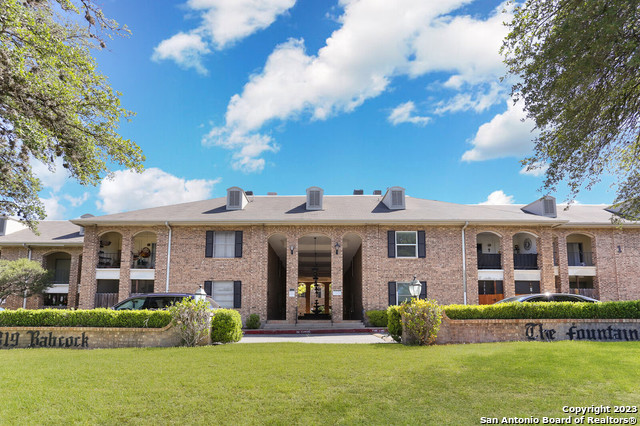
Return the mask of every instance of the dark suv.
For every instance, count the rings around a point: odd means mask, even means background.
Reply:
[[[154,310],[161,309],[165,309],[173,303],[181,301],[186,297],[195,298],[195,294],[181,293],[151,293],[147,294],[139,294],[128,298],[112,307],[115,310],[136,310],[149,309]],[[205,299],[209,302],[211,309],[217,309],[221,307],[212,298],[208,297]]]

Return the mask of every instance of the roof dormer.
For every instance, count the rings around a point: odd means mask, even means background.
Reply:
[[[306,201],[306,210],[322,210],[323,206],[323,194],[324,192],[322,188],[316,187],[309,187],[306,191],[307,196]]]
[[[396,210],[405,209],[405,189],[399,186],[395,186],[388,189],[383,198],[382,201],[388,208],[392,210]]]
[[[243,210],[248,203],[248,199],[245,193],[241,188],[237,187],[231,187],[227,189],[227,199],[226,210]]]
[[[540,216],[555,218],[557,217],[556,200],[554,196],[547,195],[521,208],[521,210],[527,213],[534,214]]]

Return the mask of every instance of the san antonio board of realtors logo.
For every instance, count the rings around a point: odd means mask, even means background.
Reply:
[[[640,328],[638,324],[632,324],[618,323],[614,325],[592,324],[581,326],[577,326],[574,324],[559,325],[555,328],[545,328],[542,323],[527,323],[525,326],[525,335],[528,340],[553,341],[556,340],[580,340],[603,341],[640,341]]]

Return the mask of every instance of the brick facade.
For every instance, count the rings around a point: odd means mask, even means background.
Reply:
[[[242,281],[241,314],[244,318],[253,313],[259,314],[263,322],[268,318],[269,305],[275,298],[269,299],[269,282],[275,278],[269,272],[269,237],[280,234],[285,238],[286,258],[281,261],[287,276],[278,285],[278,298],[285,294],[284,310],[286,322],[294,322],[299,311],[298,297],[289,297],[289,290],[298,288],[298,240],[309,234],[327,236],[331,242],[332,319],[338,322],[346,318],[344,295],[361,294],[361,308],[365,310],[385,308],[388,304],[388,283],[392,281],[411,281],[414,276],[427,283],[427,297],[445,304],[464,302],[464,291],[462,245],[462,226],[421,224],[409,225],[270,225],[256,224],[252,225],[198,226],[172,225],[169,291],[194,293],[205,281]],[[513,251],[513,236],[519,233],[528,232],[536,242],[541,291],[556,291],[556,278],[563,292],[569,291],[569,268],[567,264],[567,238],[573,234],[581,234],[590,240],[596,272],[593,285],[600,300],[627,300],[640,298],[640,229],[629,227],[578,228],[543,226],[520,227],[514,226],[482,226],[473,224],[466,227],[465,232],[467,303],[478,303],[477,235],[484,232],[490,232],[499,236],[505,298],[515,294],[515,277]],[[166,291],[169,232],[168,226],[92,226],[85,227],[84,248],[32,247],[32,259],[39,261],[56,250],[70,253],[72,260],[70,283],[69,306],[74,306],[79,270],[81,277],[79,281],[79,308],[94,308],[97,285],[96,275],[100,237],[108,232],[118,232],[122,237],[118,300],[129,297],[131,286],[131,254],[134,238],[141,232],[153,232],[156,237],[156,262],[154,278],[154,292]],[[426,258],[388,258],[386,232],[390,231],[425,231]],[[205,238],[207,230],[226,231],[243,231],[243,252],[241,258],[205,258]],[[348,233],[354,241],[360,238],[359,258],[362,264],[358,273],[350,272],[361,285],[361,290],[345,289],[343,279],[344,270],[343,259],[344,246],[335,252],[336,243],[343,245]],[[2,247],[2,259],[12,259],[28,256],[25,247]],[[10,298],[5,306],[22,307],[22,298]],[[28,307],[41,307],[41,302],[34,298],[27,303]],[[558,266],[554,267],[554,251]],[[357,316],[361,313],[348,313]]]

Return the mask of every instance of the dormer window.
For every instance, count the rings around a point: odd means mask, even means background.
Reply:
[[[521,208],[522,211],[532,214],[542,216],[553,218],[557,217],[556,206],[556,199],[552,196],[547,195],[533,202],[528,205]]]
[[[389,188],[384,196],[382,201],[388,208],[392,210],[396,210],[405,209],[405,189],[397,186]]]
[[[226,206],[227,210],[241,210],[245,207],[248,202],[247,197],[245,193],[241,188],[237,187],[232,187],[227,189],[227,204]]]
[[[552,198],[545,198],[544,201],[544,215],[555,216],[556,213],[555,208],[555,200]]]
[[[306,210],[322,210],[323,204],[323,190],[318,187],[311,187],[307,189],[307,195]]]
[[[7,219],[5,218],[0,218],[0,236],[4,236],[6,232],[6,227]]]

